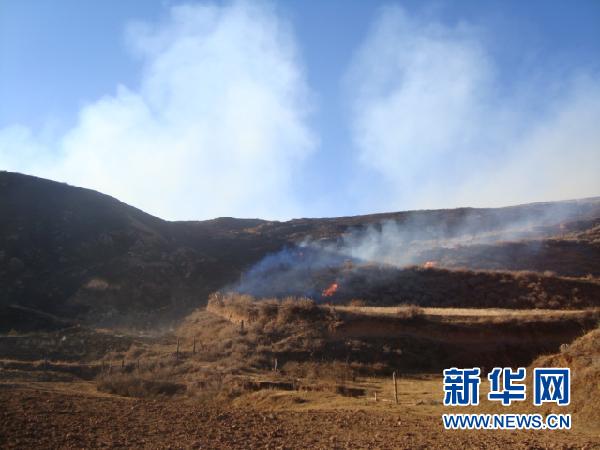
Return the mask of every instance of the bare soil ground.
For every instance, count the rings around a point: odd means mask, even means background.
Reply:
[[[127,398],[98,393],[92,383],[0,383],[0,448],[59,448],[194,448],[337,449],[468,448],[599,448],[600,435],[574,431],[533,432],[515,431],[443,431],[440,415],[443,409],[433,398],[439,397],[440,379],[415,379],[401,380],[401,402],[397,407],[390,402],[359,399],[320,398],[313,393],[261,392],[228,404],[208,404],[189,399],[148,400]]]
[[[221,311],[226,317],[201,310],[195,313],[173,334],[144,338],[80,330],[7,337],[6,348],[0,347],[0,448],[46,449],[51,448],[181,448],[232,449],[263,448],[276,449],[531,448],[600,448],[600,426],[586,405],[594,383],[598,383],[596,365],[599,332],[593,331],[553,357],[557,366],[571,365],[579,378],[574,381],[572,408],[560,412],[573,413],[573,431],[448,431],[443,428],[441,415],[450,412],[498,413],[503,412],[538,413],[530,404],[514,411],[486,402],[487,382],[482,380],[480,404],[475,411],[443,407],[441,371],[403,371],[401,364],[415,351],[428,357],[429,347],[412,348],[413,341],[402,344],[397,359],[392,348],[397,339],[355,342],[344,351],[316,352],[321,336],[315,333],[320,317],[328,318],[331,310],[289,301],[279,305],[264,303],[271,320],[246,321],[243,327],[230,313],[244,313],[244,304],[232,304],[230,309]],[[504,320],[530,321],[535,330],[551,318],[551,329],[576,318],[597,317],[597,311],[536,311],[476,310],[425,308],[422,315],[452,321],[485,321],[504,327]],[[381,316],[400,318],[399,326],[411,328],[413,307],[391,308],[348,308],[339,315],[360,313],[379,327]],[[392,355],[389,368],[399,371],[399,403],[395,405],[391,372],[377,368],[386,354]],[[374,355],[374,362],[357,363],[360,352]],[[40,355],[62,355],[62,359],[43,360]],[[94,355],[104,352],[109,342],[111,350],[98,360]],[[272,370],[273,358],[279,358],[279,370]],[[15,345],[21,339],[28,339],[28,346]],[[507,340],[497,332],[492,340]],[[431,358],[442,356],[433,351]],[[472,322],[467,327],[482,325]]]

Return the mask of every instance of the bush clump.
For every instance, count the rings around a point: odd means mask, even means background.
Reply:
[[[168,397],[186,392],[186,387],[184,384],[163,380],[140,377],[132,374],[116,374],[101,376],[98,380],[97,386],[100,391],[128,397],[148,398],[161,397]]]

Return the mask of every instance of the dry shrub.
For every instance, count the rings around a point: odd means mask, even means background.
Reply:
[[[190,396],[203,401],[216,401],[225,398],[230,398],[235,397],[238,392],[238,390],[231,381],[232,377],[229,375],[223,375],[222,373],[205,371],[198,374],[196,374],[194,381],[189,385],[187,393]]]
[[[310,361],[304,362],[290,361],[285,363],[282,369],[282,373],[287,376],[295,378],[301,378],[315,381],[324,382],[344,383],[356,379],[356,374],[352,366],[341,361],[325,362],[316,362]]]
[[[424,316],[424,310],[422,307],[412,304],[405,304],[401,305],[396,314],[396,316],[400,318],[411,319],[419,318]]]
[[[133,343],[124,356],[126,360],[130,361],[131,360],[135,360],[146,353],[146,348],[138,344]]]
[[[207,304],[209,308],[213,308],[220,309],[225,308],[238,314],[243,315],[247,315],[252,307],[255,299],[250,295],[235,293],[227,293],[215,292],[209,296]]]
[[[312,299],[287,297],[280,304],[278,309],[277,322],[285,324],[299,320],[309,320],[318,318],[320,309]]]
[[[259,319],[265,321],[272,320],[277,316],[279,304],[276,300],[269,299],[258,302]]]
[[[350,306],[355,307],[363,307],[367,306],[367,304],[364,300],[360,299],[353,299],[348,302],[349,307]]]
[[[220,292],[215,292],[211,294],[210,294],[207,301],[207,305],[210,306],[217,308],[221,308],[225,306],[225,302],[223,294]]]
[[[211,295],[208,302],[208,311],[216,313],[225,318],[231,318],[234,313],[238,320],[245,320],[245,324],[249,326],[253,325],[263,331],[268,330],[274,330],[283,325],[293,325],[303,322],[309,321],[314,324],[320,321],[327,320],[329,313],[324,309],[315,304],[314,300],[303,297],[287,297],[282,300],[272,298],[260,300],[248,295],[230,292],[224,294],[218,292]]]
[[[104,375],[98,378],[97,383],[98,390],[118,395],[129,397],[151,398],[158,397],[167,397],[186,392],[186,386],[183,384],[159,379],[124,373],[117,373],[119,374]]]
[[[240,376],[229,374],[225,375],[220,372],[207,372],[193,382],[188,389],[188,395],[201,400],[215,402],[224,401],[228,401],[249,392],[254,392],[263,389],[284,389],[288,390],[293,389],[294,385],[293,381],[275,380],[258,380],[244,376]]]

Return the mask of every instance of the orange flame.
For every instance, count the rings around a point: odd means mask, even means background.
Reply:
[[[425,268],[433,268],[437,266],[437,261],[426,261],[423,266]]]
[[[330,297],[334,295],[338,288],[338,284],[334,282],[329,287],[324,290],[323,289],[322,296],[325,297]]]

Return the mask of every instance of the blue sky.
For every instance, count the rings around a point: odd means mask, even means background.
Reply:
[[[465,206],[490,206],[600,195],[600,43],[600,3],[593,1],[563,2],[532,1],[390,2],[340,1],[232,2],[110,1],[104,2],[4,0],[0,4],[0,168],[28,173],[100,190],[161,217],[172,219],[201,219],[224,215],[273,218],[346,215],[395,210]]]

